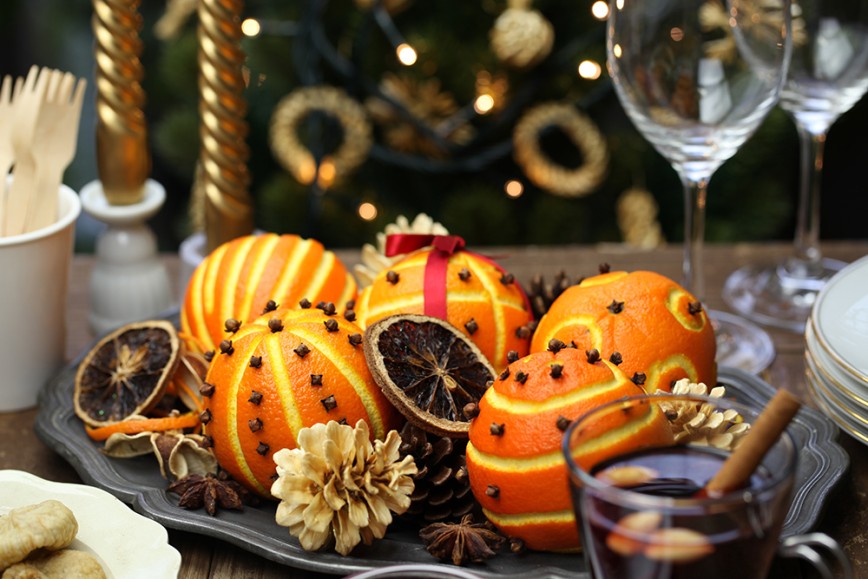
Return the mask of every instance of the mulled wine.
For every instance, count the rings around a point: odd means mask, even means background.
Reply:
[[[647,450],[617,458],[598,465],[590,473],[607,486],[583,489],[574,499],[584,508],[583,542],[591,557],[596,576],[601,578],[660,579],[692,578],[707,579],[736,577],[745,579],[765,577],[776,549],[781,526],[787,510],[790,489],[768,488],[773,475],[766,469],[760,468],[744,491],[716,500],[694,498],[719,469],[727,454],[705,447],[677,446]]]

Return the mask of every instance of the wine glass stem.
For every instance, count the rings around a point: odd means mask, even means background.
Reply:
[[[683,271],[684,285],[698,300],[703,300],[705,291],[702,255],[703,251],[707,187],[710,178],[694,179],[682,176],[682,183],[684,188],[685,210],[685,225]]]
[[[800,145],[800,191],[799,204],[794,245],[796,260],[800,261],[808,270],[819,265],[821,254],[819,243],[820,211],[820,190],[824,156],[824,147],[826,139],[826,131],[813,132],[801,124],[797,123]]]

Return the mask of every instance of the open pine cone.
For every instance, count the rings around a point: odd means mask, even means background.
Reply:
[[[734,450],[751,427],[738,412],[732,409],[718,410],[711,404],[698,404],[683,402],[661,403],[661,407],[669,420],[676,443],[705,445],[725,450]],[[675,395],[705,395],[715,398],[722,398],[725,394],[725,388],[721,386],[712,388],[710,392],[704,383],[692,383],[686,378],[675,383],[671,393]],[[664,394],[666,392],[658,390],[656,394]]]
[[[419,523],[447,522],[458,521],[466,514],[478,511],[478,505],[470,489],[465,460],[466,439],[453,439],[430,434],[408,422],[400,432],[402,443],[399,448],[399,455],[401,459],[408,455],[413,456],[419,472],[414,476],[415,490],[410,496],[411,503],[406,512],[402,515],[404,519]]]
[[[582,279],[571,280],[567,275],[565,271],[561,271],[555,276],[553,281],[549,284],[541,274],[535,275],[531,281],[527,292],[531,305],[535,319],[539,319],[547,313],[552,303],[568,288],[579,283]]]

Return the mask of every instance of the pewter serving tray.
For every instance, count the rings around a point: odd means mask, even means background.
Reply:
[[[72,465],[86,483],[104,489],[132,507],[136,511],[168,527],[224,540],[263,557],[295,568],[340,575],[346,575],[372,568],[405,563],[434,563],[433,558],[427,553],[414,528],[395,523],[383,539],[370,546],[361,546],[345,557],[332,552],[305,552],[288,531],[274,522],[275,503],[245,508],[244,512],[221,511],[214,518],[201,511],[186,511],[177,506],[178,496],[165,493],[165,482],[152,455],[130,459],[112,459],[100,453],[101,444],[93,442],[86,436],[82,422],[74,415],[72,402],[75,373],[83,354],[54,378],[42,394],[35,429],[40,438]],[[793,503],[783,528],[784,536],[805,533],[812,529],[820,516],[829,493],[850,465],[848,457],[835,440],[839,430],[826,418],[812,409],[802,408],[789,429],[801,450]],[[529,552],[520,556],[504,553],[481,565],[470,566],[469,570],[483,577],[588,578],[589,574],[582,556]],[[727,396],[749,403],[764,404],[773,394],[772,387],[756,377],[737,369],[720,368],[719,379],[727,388]]]

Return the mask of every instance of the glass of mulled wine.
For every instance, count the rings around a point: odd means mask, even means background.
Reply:
[[[838,545],[829,537],[817,533],[781,540],[782,527],[790,506],[798,455],[794,439],[786,433],[777,440],[745,487],[717,496],[707,496],[702,490],[740,441],[752,434],[744,425],[754,423],[760,410],[729,400],[703,396],[660,394],[618,400],[597,408],[574,421],[564,435],[563,449],[568,467],[576,517],[589,569],[597,579],[765,578],[776,554],[788,556],[798,544],[795,555],[803,557],[810,550],[823,576],[832,569],[823,559],[827,549],[846,567],[848,563]],[[669,442],[659,435],[661,428],[669,428],[673,436]]]

